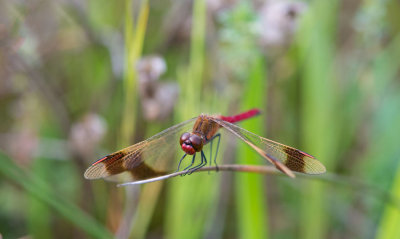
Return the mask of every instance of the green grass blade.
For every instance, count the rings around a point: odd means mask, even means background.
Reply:
[[[144,40],[149,13],[149,6],[146,0],[142,1],[136,25],[134,23],[132,3],[132,0],[127,0],[126,4],[125,29],[125,47],[126,51],[125,64],[124,87],[124,108],[121,129],[121,140],[120,144],[122,148],[132,142],[132,137],[136,120],[136,114],[138,105],[136,75],[136,70],[135,66],[142,53]]]
[[[396,238],[400,233],[400,212],[398,208],[394,205],[392,204],[386,204],[385,206],[383,215],[380,224],[379,224],[377,233],[376,238],[379,239],[387,239]],[[396,178],[394,179],[391,192],[396,198],[400,198],[400,169],[398,169],[396,174]]]
[[[36,198],[35,196],[29,195],[29,207],[28,209],[29,231],[34,238],[41,238],[45,239],[49,238],[49,239],[54,237],[52,234],[52,228],[50,227],[52,218],[51,217],[51,210],[49,206]],[[45,164],[41,158],[34,160],[32,164],[32,174],[44,179],[48,172],[44,166]],[[36,216],[40,214],[40,217]]]
[[[140,10],[139,8],[137,19],[134,18],[133,5],[133,1],[127,0],[126,2],[125,29],[125,48],[126,52],[125,61],[124,84],[124,109],[122,117],[120,140],[119,144],[121,148],[133,143],[133,136],[135,132],[135,126],[137,121],[138,103],[139,102],[138,95],[136,63],[142,55],[144,41],[149,15],[149,4],[147,0],[141,1]],[[124,214],[122,221],[117,233],[117,236],[122,237],[128,237],[135,225],[134,214],[136,215],[136,205],[128,201],[130,198],[134,198],[134,194],[139,192],[139,190],[132,190],[126,189],[126,195],[127,201],[125,205]],[[141,226],[146,227],[147,223]],[[142,228],[144,233],[146,229]]]
[[[335,139],[338,135],[334,134],[337,122],[331,120],[334,116],[334,103],[333,101],[335,92],[333,72],[334,59],[333,48],[335,41],[335,19],[338,3],[337,1],[313,1],[300,29],[298,43],[301,57],[300,61],[303,65],[303,74],[301,84],[301,92],[302,98],[300,109],[302,109],[301,116],[301,149],[314,155],[324,163],[328,170],[333,166],[335,143]],[[305,184],[305,191],[301,198],[301,206],[302,212],[300,230],[301,228],[301,238],[313,239],[326,238],[326,232],[328,219],[324,210],[325,194],[321,184],[319,183],[310,182]]]
[[[177,178],[168,182],[169,186],[166,219],[164,226],[166,233],[166,238],[201,238],[206,231],[209,215],[212,214],[213,203],[215,203],[216,191],[219,176],[215,174],[209,174],[202,175],[198,174]],[[200,114],[203,104],[202,95],[204,72],[205,48],[205,26],[206,8],[205,1],[197,0],[193,4],[193,20],[191,36],[190,55],[190,62],[188,68],[183,68],[178,71],[178,80],[181,91],[180,97],[176,108],[177,122],[182,121]]]
[[[24,170],[20,168],[9,158],[2,152],[0,150],[0,175],[21,187],[28,194],[36,198],[47,206],[51,208],[64,218],[83,231],[87,234],[95,238],[112,238],[112,234],[105,228],[84,212],[74,204],[55,194],[46,182],[28,173]]]
[[[238,217],[238,229],[239,238],[268,238],[268,229],[267,206],[265,196],[265,192],[266,188],[263,182],[264,177],[260,175],[250,174],[236,174],[235,179],[237,203],[236,202]],[[242,110],[253,108],[265,109],[266,95],[266,83],[265,62],[259,55],[254,61],[251,67],[247,81],[245,92],[243,96]],[[259,164],[262,159],[249,147],[241,142],[239,142],[239,146],[237,154],[237,164]],[[257,116],[256,118],[247,120],[239,124],[246,129],[257,134],[264,135],[265,129],[263,117]]]
[[[381,124],[384,126],[389,128],[385,129],[379,128],[384,131],[379,136],[384,138],[378,142],[382,142],[381,147],[377,148],[378,152],[376,152],[372,155],[378,155],[382,157],[386,156],[386,160],[394,155],[398,155],[398,144],[395,143],[400,131],[398,124],[400,118],[398,91],[396,92],[389,91],[386,89],[390,88],[391,82],[397,79],[398,70],[400,67],[399,61],[393,61],[393,59],[398,59],[400,56],[400,35],[397,35],[389,45],[376,59],[374,65],[375,92],[378,97],[384,95],[387,99],[390,92],[395,95],[381,108],[382,112],[377,116],[387,119],[381,119],[388,123]],[[384,209],[382,218],[378,227],[376,238],[383,239],[394,238],[398,236],[400,232],[400,211],[392,205],[386,203]],[[400,198],[400,167],[398,166],[392,186],[391,192],[396,198]],[[388,109],[391,104],[392,109]]]

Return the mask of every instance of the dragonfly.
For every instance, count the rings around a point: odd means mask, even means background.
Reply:
[[[143,141],[108,155],[96,161],[85,171],[84,176],[87,179],[95,179],[106,178],[123,173],[129,173],[134,181],[143,181],[169,174],[175,171],[180,171],[181,164],[188,155],[192,157],[188,166],[181,170],[186,174],[190,174],[207,165],[208,160],[211,166],[213,160],[218,170],[216,159],[218,152],[221,135],[220,130],[223,130],[244,142],[254,150],[263,158],[274,165],[277,169],[290,177],[295,177],[294,171],[307,174],[323,174],[326,170],[324,165],[313,156],[300,150],[271,140],[257,135],[238,126],[235,123],[251,118],[260,114],[260,110],[256,109],[251,110],[232,116],[212,115],[202,114],[199,116],[188,120],[171,127]],[[207,159],[203,149],[210,144],[210,157]],[[213,152],[212,148],[215,141],[216,143],[216,152],[212,161]],[[183,156],[176,158],[176,154],[180,147]],[[200,159],[196,158],[196,155],[200,155]],[[179,140],[179,148],[177,143]]]

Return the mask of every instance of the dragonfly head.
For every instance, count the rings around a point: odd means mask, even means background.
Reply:
[[[186,132],[187,133],[183,133],[180,138],[180,144],[184,152],[190,155],[192,155],[196,153],[201,151],[203,147],[203,141],[200,136]]]

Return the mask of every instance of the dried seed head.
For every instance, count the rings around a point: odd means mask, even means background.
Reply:
[[[106,124],[104,120],[101,116],[91,113],[87,113],[80,121],[73,124],[70,131],[69,143],[72,150],[80,156],[91,157],[94,151],[98,144],[103,138],[105,134],[106,130]]]
[[[149,56],[141,59],[137,64],[137,68],[139,79],[139,90],[144,118],[151,121],[158,120],[164,120],[170,115],[175,105],[179,90],[177,83],[158,82],[160,77],[166,70],[166,65],[164,59],[158,56]]]
[[[295,2],[283,0],[284,1],[270,1],[264,4],[259,13],[260,17],[260,26],[259,30],[260,38],[260,43],[265,47],[271,47],[284,46],[290,43],[293,35],[297,28],[299,16],[303,14],[307,8],[306,3],[302,2]]]
[[[159,56],[147,56],[140,59],[137,63],[136,68],[138,73],[139,81],[145,82],[150,81],[157,81],[160,77],[166,71],[167,67],[165,62],[164,59]]]

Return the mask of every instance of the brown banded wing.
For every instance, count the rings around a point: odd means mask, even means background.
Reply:
[[[108,177],[125,172],[129,172],[134,179],[137,180],[147,179],[167,174],[176,169],[177,156],[183,154],[180,148],[179,141],[180,135],[184,132],[191,131],[194,121],[198,118],[194,118],[171,127],[157,134],[146,140],[113,153],[100,159],[91,165],[85,172],[84,177],[87,179],[96,179]]]
[[[320,174],[326,172],[325,166],[313,156],[299,150],[273,141],[259,136],[235,125],[217,118],[209,117],[214,121],[231,133],[241,139],[263,157],[273,164],[284,173],[294,178],[292,171],[308,174]]]

